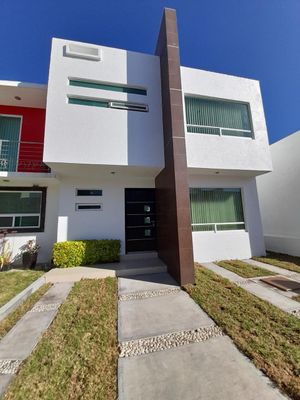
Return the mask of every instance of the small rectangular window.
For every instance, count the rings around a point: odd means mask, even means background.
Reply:
[[[132,103],[124,102],[120,102],[112,101],[114,102],[110,102],[109,105],[110,108],[121,109],[132,111],[148,112],[149,110],[148,105],[142,104]]]
[[[76,196],[102,196],[102,190],[100,189],[76,189]]]
[[[88,203],[76,203],[75,207],[76,211],[101,211],[102,209],[102,204],[98,203],[97,204],[93,203],[94,204]]]
[[[132,94],[143,95],[147,95],[147,90],[145,89],[138,88],[121,85],[113,84],[103,83],[92,81],[88,81],[76,79],[69,79],[69,85],[72,86],[83,87],[87,88],[104,90]]]
[[[109,103],[108,101],[96,100],[92,100],[84,98],[70,97],[68,97],[68,103],[70,104],[74,104],[88,106],[100,107],[104,108],[108,108],[109,107]]]

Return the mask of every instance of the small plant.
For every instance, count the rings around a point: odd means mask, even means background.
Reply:
[[[40,245],[37,244],[35,240],[29,240],[25,246],[24,247],[23,253],[36,254],[37,254],[39,249],[40,249]]]
[[[23,246],[22,251],[23,249],[22,257],[23,267],[28,268],[33,268],[36,266],[37,260],[38,252],[41,246],[37,244],[35,240],[30,240]]]
[[[3,230],[4,231],[0,231],[0,237],[2,236],[0,243],[0,272],[3,268],[4,267],[10,265],[12,261],[12,252],[10,246],[9,241],[6,236],[7,236],[7,231]]]

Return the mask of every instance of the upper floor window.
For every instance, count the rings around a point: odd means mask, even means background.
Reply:
[[[69,79],[69,85],[72,86],[84,87],[87,88],[104,90],[117,92],[121,92],[130,94],[143,95],[147,95],[147,90],[142,88],[131,87],[123,85],[115,84],[111,84],[92,81],[81,80],[77,79]]]
[[[253,131],[251,121],[250,110],[248,104],[236,102],[221,100],[192,97],[185,97],[187,131],[191,133],[197,133],[213,135],[247,137],[253,138]]]

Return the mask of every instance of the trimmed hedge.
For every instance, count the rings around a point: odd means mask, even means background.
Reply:
[[[120,257],[120,240],[110,240],[107,239],[103,240],[88,240],[72,241],[58,242],[54,244],[53,249],[52,258],[54,266],[64,268],[73,267],[83,265],[89,265],[97,263],[106,263],[119,261]]]

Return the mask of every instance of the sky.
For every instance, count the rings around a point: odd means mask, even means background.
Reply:
[[[11,80],[41,83],[47,82],[52,37],[57,37],[148,53],[154,53],[163,7],[175,8],[177,12],[180,46],[181,65],[260,80],[270,144],[300,129],[300,0],[98,0],[0,0],[0,80]]]

